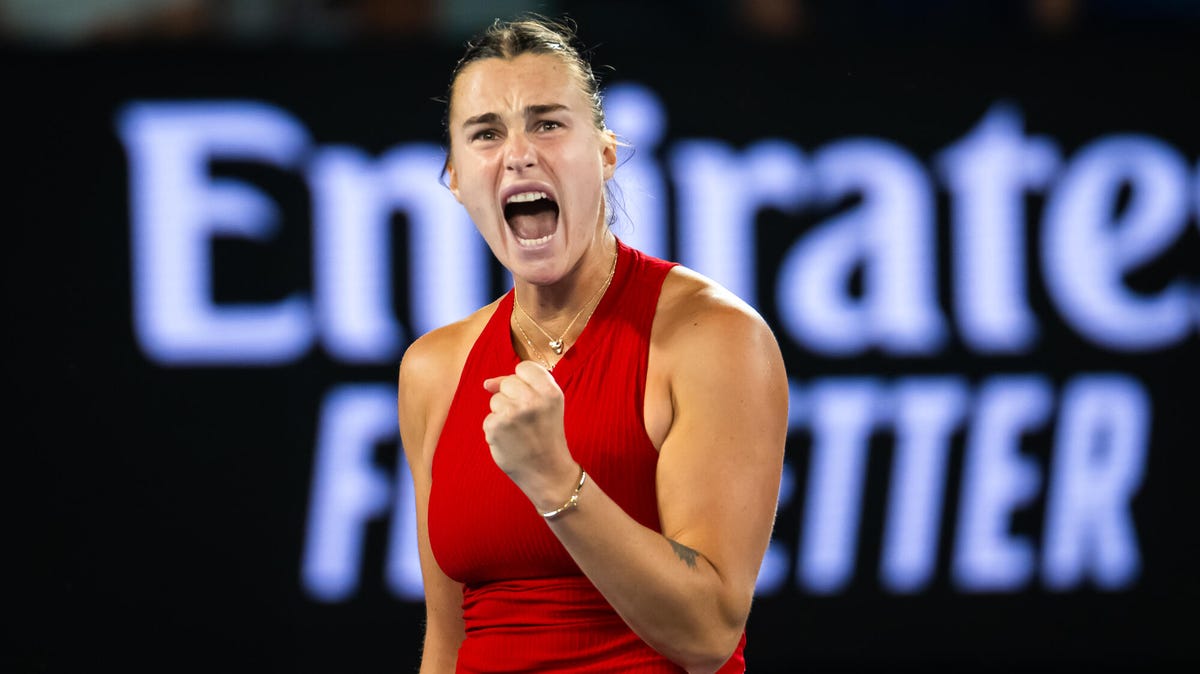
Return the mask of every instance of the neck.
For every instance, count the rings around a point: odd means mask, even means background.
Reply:
[[[600,302],[597,294],[610,280],[616,249],[616,240],[612,234],[607,232],[600,242],[586,253],[576,267],[566,277],[551,285],[539,286],[514,279],[514,288],[517,301],[524,312],[539,325],[556,336],[565,329],[582,309],[586,314],[586,306]],[[582,315],[570,331],[575,332],[580,328],[583,321]]]
[[[539,361],[546,367],[552,370],[557,361],[581,334],[610,284],[615,273],[616,255],[615,238],[610,233],[604,240],[611,245],[600,248],[611,248],[606,269],[597,282],[594,261],[586,260],[579,265],[581,272],[572,275],[579,280],[566,286],[571,290],[564,295],[571,298],[570,302],[550,306],[558,309],[550,320],[545,317],[551,313],[546,302],[535,304],[535,315],[523,307],[520,298],[521,287],[516,287],[514,294],[515,302],[510,321],[514,331],[514,343],[518,333],[525,347],[517,346],[518,350],[527,347],[526,355]],[[534,338],[524,324],[527,320],[538,335]]]

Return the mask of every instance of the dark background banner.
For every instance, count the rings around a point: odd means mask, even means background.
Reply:
[[[775,538],[748,627],[751,671],[1026,671],[1052,665],[1092,671],[1160,670],[1197,662],[1196,448],[1200,315],[1200,114],[1194,34],[1105,30],[1052,40],[915,36],[795,46],[753,44],[714,33],[674,42],[587,35],[610,91],[610,123],[637,146],[618,174],[628,214],[616,231],[631,240],[661,234],[659,251],[740,290],[775,327],[793,384],[793,420]],[[4,342],[9,453],[28,469],[9,469],[18,554],[22,671],[410,671],[418,660],[423,608],[413,596],[406,485],[394,430],[394,379],[402,347],[442,317],[503,292],[507,280],[476,243],[430,253],[468,227],[459,212],[434,228],[447,198],[436,181],[442,94],[458,49],[412,40],[394,46],[246,49],[141,45],[62,52],[11,48],[4,54],[8,187]],[[219,324],[189,333],[187,298],[215,310],[293,307],[299,320],[276,343],[251,324]],[[188,174],[167,150],[174,133],[198,133],[212,145]],[[229,205],[204,189],[240,184]],[[378,238],[361,245],[337,237],[360,230]],[[370,218],[346,210],[363,204],[387,206]],[[171,283],[208,282],[192,294]],[[190,174],[201,188],[170,182]],[[172,265],[201,261],[197,274]]]

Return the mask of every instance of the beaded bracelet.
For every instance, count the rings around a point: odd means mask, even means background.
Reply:
[[[554,510],[540,513],[542,517],[548,520],[554,519],[566,511],[578,507],[580,492],[586,481],[587,477],[586,472],[581,469],[581,473],[577,484],[573,492],[567,501],[561,506]]]

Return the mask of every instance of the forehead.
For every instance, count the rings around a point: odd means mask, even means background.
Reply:
[[[521,112],[529,105],[561,104],[578,111],[585,104],[584,95],[573,68],[561,58],[552,54],[523,54],[512,59],[488,58],[473,62],[461,71],[454,84],[450,118],[452,127],[466,118],[490,112],[500,114]]]

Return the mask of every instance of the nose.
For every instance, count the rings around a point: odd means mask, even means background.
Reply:
[[[519,131],[512,133],[508,136],[505,153],[505,164],[508,171],[521,171],[533,167],[536,163],[535,149],[525,134]]]

